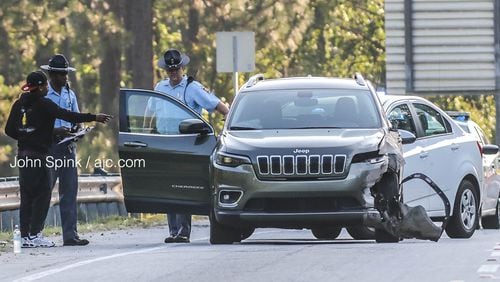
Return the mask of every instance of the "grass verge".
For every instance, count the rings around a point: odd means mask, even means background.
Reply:
[[[166,216],[163,214],[139,214],[136,216],[123,217],[117,216],[113,216],[99,219],[93,222],[78,224],[78,229],[79,233],[85,233],[114,230],[120,230],[132,228],[143,228],[167,224],[166,223]],[[0,232],[0,252],[12,252],[12,232]],[[61,236],[61,226],[47,226],[43,232],[45,236]]]

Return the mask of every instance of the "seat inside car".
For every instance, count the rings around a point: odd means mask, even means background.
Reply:
[[[356,106],[356,103],[353,98],[349,97],[342,97],[338,99],[335,105],[335,110],[333,114],[333,121],[335,126],[341,126],[339,127],[348,126],[357,126],[358,114],[358,110]]]
[[[280,104],[276,101],[271,100],[264,103],[264,107],[263,105],[261,112],[260,110],[260,118],[262,126],[267,129],[272,128],[281,128],[282,124],[282,109]]]

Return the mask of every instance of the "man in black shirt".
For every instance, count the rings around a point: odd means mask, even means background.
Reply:
[[[105,114],[86,114],[76,113],[60,108],[45,96],[48,90],[47,79],[43,72],[37,71],[29,74],[25,85],[21,88],[25,92],[13,103],[5,129],[5,133],[18,141],[18,150],[17,159],[19,164],[24,163],[24,167],[19,165],[19,180],[21,196],[20,211],[20,222],[22,241],[22,247],[53,247],[54,243],[44,238],[42,233],[51,198],[51,186],[47,164],[47,155],[52,142],[52,135],[55,119],[57,118],[77,123],[94,121],[106,123],[113,117]],[[23,158],[23,162],[18,161]]]

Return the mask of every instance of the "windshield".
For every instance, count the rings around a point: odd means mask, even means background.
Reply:
[[[298,89],[293,90],[277,90],[242,92],[233,106],[235,108],[231,118],[228,123],[228,129],[233,130],[274,129],[329,128],[380,128],[381,123],[375,102],[371,93],[367,90],[323,89]]]

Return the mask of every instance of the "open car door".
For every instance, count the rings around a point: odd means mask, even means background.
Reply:
[[[216,145],[216,139],[213,128],[196,113],[174,98],[158,92],[134,89],[121,89],[119,112],[120,119],[119,140],[119,154],[120,160],[140,160],[132,163],[140,165],[133,167],[121,167],[121,174],[125,203],[128,212],[152,213],[185,212],[192,214],[208,215],[210,206],[210,177],[209,173],[210,157]],[[179,130],[179,125],[186,120],[195,120],[205,131],[201,133],[186,133],[186,130]]]

